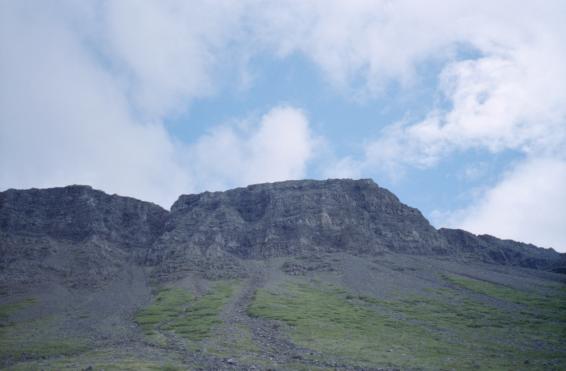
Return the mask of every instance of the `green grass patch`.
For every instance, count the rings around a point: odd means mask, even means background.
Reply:
[[[244,354],[259,354],[260,349],[254,341],[249,327],[243,324],[236,324],[233,332],[221,338],[218,338],[215,342],[215,347],[214,354],[222,356],[231,356],[231,358],[239,356],[241,357]]]
[[[236,351],[236,354],[249,353],[259,353],[260,349],[257,345],[253,340],[251,330],[247,326],[243,325],[237,326],[239,331],[238,336],[231,344],[225,344],[227,349],[228,348]]]
[[[28,298],[21,301],[12,303],[4,304],[0,305],[0,328],[9,325],[8,321],[10,317],[18,311],[36,303],[36,300],[32,298]]]
[[[113,363],[105,364],[102,363],[97,365],[96,368],[97,369],[108,371],[135,371],[139,370],[146,371],[181,371],[186,370],[186,367],[170,363],[161,365],[155,362],[147,362],[135,360],[122,360],[122,361]]]
[[[566,325],[566,292],[564,286],[558,287],[545,293],[526,291],[490,282],[464,277],[452,274],[442,276],[452,284],[481,295],[498,300],[519,305],[524,307],[523,315],[529,313],[534,317],[537,317],[542,320],[549,320],[561,323]]]
[[[88,347],[85,341],[78,339],[62,339],[53,332],[54,326],[49,319],[37,319],[35,320],[18,322],[2,328],[0,332],[0,358],[4,359],[9,358],[15,360],[26,358],[38,359],[51,356],[68,355],[79,353],[85,351]]]
[[[566,356],[562,350],[564,345],[564,332],[559,328],[552,328],[548,321],[543,319],[534,320],[531,314],[523,315],[506,311],[476,300],[456,290],[440,290],[429,297],[414,297],[393,301],[385,301],[366,296],[359,296],[326,286],[293,283],[274,291],[258,290],[249,311],[249,315],[282,321],[291,326],[291,338],[299,345],[322,352],[328,357],[340,357],[352,363],[364,366],[395,366],[403,368],[420,367],[427,369],[510,369],[520,369],[528,359],[530,369],[544,368],[549,361],[558,366],[566,366]]]
[[[497,299],[519,304],[529,304],[536,303],[537,299],[536,295],[498,284],[480,280],[465,277],[453,274],[446,274],[442,276],[449,282],[453,284],[480,294],[492,297]]]
[[[159,291],[151,305],[138,312],[135,317],[135,322],[142,327],[146,335],[153,336],[156,330],[159,325],[176,319],[179,316],[185,312],[186,308],[190,305],[193,300],[193,295],[189,292],[180,288],[169,288]]]
[[[464,297],[446,296],[442,297],[442,292],[436,297],[420,297],[418,296],[392,301],[367,300],[367,297],[360,298],[360,300],[377,305],[381,308],[387,308],[392,312],[416,323],[424,325],[432,329],[436,329],[475,328],[503,327],[515,324],[514,319],[496,308]]]
[[[258,290],[252,304],[249,308],[249,315],[283,321],[292,327],[291,337],[299,345],[325,353],[330,357],[337,356],[362,365],[389,366],[401,366],[410,367],[418,364],[416,353],[423,353],[435,354],[442,353],[442,345],[422,329],[379,313],[360,305],[351,302],[343,291],[330,287],[316,288],[305,284],[296,283],[288,285],[278,292],[262,290]]]
[[[142,356],[133,354],[125,353],[119,350],[104,350],[89,351],[76,355],[51,359],[26,361],[18,363],[10,367],[10,370],[17,371],[54,370],[83,370],[90,366],[95,370],[118,371],[135,371],[139,370],[148,371],[176,371],[187,370],[186,366],[181,364],[178,360],[160,361],[146,359]]]
[[[161,290],[151,305],[136,314],[135,320],[143,329],[146,335],[163,346],[166,341],[163,331],[171,331],[189,340],[198,341],[208,337],[213,326],[220,323],[218,315],[232,294],[234,283],[220,282],[215,285],[204,295],[200,297],[195,297],[186,290],[178,288]]]
[[[16,342],[8,340],[9,341],[1,341],[0,346],[3,350],[0,350],[0,355],[2,358],[7,357],[14,359],[33,358],[34,359],[55,356],[70,355],[82,352],[88,349],[88,346],[83,342],[75,340],[58,340],[52,339],[48,340],[36,339],[30,339],[25,342],[20,341]]]
[[[209,336],[211,329],[216,325],[220,323],[219,314],[223,307],[232,295],[233,288],[233,284],[229,283],[217,283],[215,287],[206,294],[196,300],[189,306],[188,306],[183,314],[165,325],[163,329],[171,330],[187,339],[195,341],[201,340]]]
[[[254,342],[252,332],[248,325],[241,323],[233,324],[223,327],[220,335],[208,338],[205,345],[208,352],[217,357],[226,359],[229,358],[237,359],[240,364],[253,365],[262,369],[268,369],[274,366],[273,362],[267,360],[260,347]],[[295,369],[293,368],[285,368],[282,364],[283,369]]]
[[[86,343],[78,339],[68,339],[62,340],[53,332],[54,326],[53,321],[48,318],[38,318],[31,320],[26,320],[10,321],[10,317],[19,311],[36,303],[36,299],[26,299],[21,301],[0,306],[0,358],[4,359],[9,358],[15,360],[26,358],[41,358],[56,355],[69,355],[86,350]]]

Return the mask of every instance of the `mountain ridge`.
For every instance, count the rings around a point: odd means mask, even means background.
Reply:
[[[306,255],[327,252],[344,252],[375,255],[384,251],[415,254],[448,256],[491,263],[563,272],[564,255],[553,250],[519,242],[447,228],[435,229],[417,209],[405,205],[391,192],[379,186],[370,179],[330,179],[326,180],[297,180],[258,184],[222,191],[180,195],[169,211],[153,203],[119,195],[110,195],[86,185],[76,185],[43,189],[16,190],[12,189],[0,193],[0,239],[3,243],[1,266],[5,274],[13,263],[29,264],[35,259],[47,259],[52,251],[63,249],[47,239],[102,246],[105,253],[100,256],[92,248],[84,253],[102,261],[115,261],[109,255],[118,254],[143,265],[157,267],[162,276],[178,271],[195,270],[209,271],[209,266],[221,264],[219,270],[232,270],[239,275],[239,259],[259,259],[280,256]],[[21,245],[33,247],[26,251]]]
[[[149,202],[105,193],[86,186],[0,191],[0,368],[18,369],[243,370],[291,370],[298,369],[358,371],[362,370],[519,369],[529,362],[537,369],[564,368],[564,311],[566,303],[564,254],[530,245],[457,230],[435,228],[416,210],[370,180],[309,180],[261,184],[224,191],[181,196],[169,211]]]

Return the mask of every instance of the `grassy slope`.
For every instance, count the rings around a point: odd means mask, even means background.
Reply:
[[[563,285],[548,281],[548,288],[534,292],[526,287],[520,289],[446,272],[437,276],[438,282],[420,294],[383,298],[355,293],[325,282],[323,276],[314,275],[303,277],[282,276],[256,292],[248,308],[248,315],[286,323],[283,328],[294,343],[317,352],[313,357],[335,360],[340,364],[363,366],[440,369],[566,369],[566,292]],[[133,348],[105,347],[87,349],[81,340],[53,338],[46,329],[55,325],[55,319],[41,318],[29,321],[17,320],[15,314],[39,303],[29,300],[0,306],[0,355],[17,359],[25,353],[35,359],[15,365],[12,369],[79,369],[92,365],[96,369],[134,370],[184,369],[183,356],[178,350],[179,343],[189,352],[197,350],[203,355],[215,355],[222,358],[236,358],[240,364],[252,364],[265,368],[274,366],[261,353],[261,346],[245,324],[223,323],[221,313],[238,291],[236,282],[215,282],[204,295],[196,296],[182,288],[171,288],[158,291],[149,305],[135,313],[134,319],[146,338]],[[316,369],[307,361],[297,360],[283,367],[287,369]]]
[[[31,357],[48,357],[54,355],[68,355],[83,351],[86,349],[84,341],[77,339],[62,339],[49,332],[52,320],[50,317],[43,317],[28,321],[12,321],[11,317],[18,312],[28,307],[33,306],[38,304],[35,299],[31,298],[16,302],[0,305],[0,359],[6,358],[19,359]]]
[[[216,283],[214,288],[200,298],[194,298],[192,294],[183,289],[178,288],[161,290],[157,295],[155,301],[149,306],[136,314],[135,321],[143,328],[146,335],[154,338],[164,332],[172,332],[188,340],[198,341],[207,337],[214,326],[220,323],[218,316],[221,310],[232,294],[233,283]]]
[[[361,366],[375,365],[408,367],[472,369],[486,369],[566,367],[565,341],[566,323],[564,316],[565,296],[541,296],[489,283],[457,276],[449,276],[446,289],[436,290],[426,297],[414,297],[393,301],[382,301],[371,297],[353,295],[333,287],[295,283],[289,284],[275,291],[260,290],[249,310],[250,315],[283,321],[292,326],[291,336],[295,342],[332,356],[337,355]],[[510,303],[490,303],[490,301],[502,301]],[[497,304],[511,304],[510,308]]]
[[[208,337],[214,326],[220,323],[219,314],[226,302],[230,298],[234,286],[233,282],[218,282],[204,295],[196,297],[186,290],[179,288],[168,288],[160,290],[156,295],[152,303],[135,314],[134,320],[141,328],[147,340],[155,346],[161,347],[165,354],[146,354],[132,353],[125,349],[113,348],[89,349],[84,343],[70,340],[51,341],[41,336],[36,341],[28,337],[35,329],[40,327],[36,321],[26,321],[8,324],[8,318],[18,311],[33,303],[33,300],[0,306],[0,315],[2,320],[0,330],[0,354],[4,357],[20,358],[24,354],[34,359],[52,357],[45,361],[37,360],[21,363],[9,368],[16,370],[54,369],[71,370],[92,366],[96,369],[113,370],[179,370],[187,368],[179,363],[179,354],[167,351],[169,339],[167,335],[178,336],[182,339],[195,343]],[[187,343],[187,349],[195,348]]]

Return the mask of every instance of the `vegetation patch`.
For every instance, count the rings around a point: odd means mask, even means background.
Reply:
[[[527,315],[510,312],[476,300],[462,292],[451,289],[438,290],[427,297],[414,297],[393,301],[385,301],[366,296],[353,295],[332,287],[296,283],[289,284],[277,291],[258,290],[249,311],[250,315],[283,321],[292,326],[291,337],[296,343],[323,353],[330,357],[336,355],[361,365],[412,367],[423,367],[427,369],[490,369],[521,368],[528,364],[531,369],[554,367],[560,368],[566,366],[566,356],[564,352],[564,328],[545,319],[535,319],[530,311]]]
[[[193,297],[191,293],[183,289],[177,288],[167,288],[158,292],[154,301],[151,305],[138,312],[135,317],[135,322],[142,327],[146,335],[155,335],[156,330],[159,325],[175,319],[185,312],[186,308],[190,305],[193,300]]]
[[[30,339],[26,342],[20,340],[16,341],[4,341],[4,338],[0,344],[1,349],[0,354],[1,358],[11,358],[15,360],[33,358],[31,359],[43,358],[56,355],[70,355],[82,352],[88,348],[85,343],[78,340],[57,340],[53,339],[49,340],[37,339]]]
[[[163,329],[171,330],[187,339],[195,341],[202,340],[208,336],[213,326],[220,323],[219,314],[222,309],[232,295],[233,285],[229,283],[218,283],[211,291],[194,301],[191,305],[187,307],[184,313],[165,325]]]
[[[367,308],[363,305],[358,305],[347,299],[344,291],[331,287],[315,287],[300,283],[293,283],[288,285],[278,292],[262,290],[258,290],[249,310],[249,315],[283,321],[292,327],[291,338],[302,346],[326,353],[329,357],[338,356],[362,365],[397,366],[409,366],[417,364],[414,352],[419,349],[430,352],[432,347],[442,347],[439,343],[418,327],[394,319]]]
[[[241,323],[231,324],[222,328],[222,334],[218,336],[210,337],[205,346],[209,353],[224,359],[237,359],[240,364],[254,365],[263,369],[270,368],[274,364],[268,361],[262,353],[262,349],[254,342],[251,329],[248,325]]]
[[[533,310],[541,310],[555,319],[566,323],[566,293],[565,286],[557,287],[548,294],[544,294],[525,291],[493,283],[450,274],[443,276],[447,281],[455,285],[482,295],[511,303],[517,304]]]
[[[252,334],[250,329],[247,325],[241,324],[234,324],[233,333],[218,339],[215,343],[216,349],[213,350],[215,354],[223,356],[237,356],[241,357],[246,354],[255,354],[260,352],[260,349],[253,340]]]
[[[491,301],[491,307],[496,309],[499,314],[492,326],[506,329],[506,333],[500,336],[507,338],[507,341],[517,345],[523,350],[527,352],[544,349],[554,354],[556,350],[566,349],[566,294],[563,286],[551,288],[544,293],[537,293],[461,276],[453,275],[443,275],[447,281],[457,287],[451,293],[452,297],[463,297],[469,292]],[[505,306],[498,305],[498,303],[512,304],[515,309],[510,309]],[[566,364],[564,352],[559,352],[559,358]],[[466,299],[467,302],[477,303],[477,300]]]
[[[36,300],[32,298],[30,298],[17,302],[5,304],[0,305],[0,331],[1,328],[9,325],[9,318],[18,311],[36,303]]]
[[[233,283],[219,282],[206,294],[197,298],[187,291],[179,288],[165,289],[159,292],[151,305],[137,313],[135,320],[143,329],[145,334],[162,343],[166,341],[162,331],[171,331],[189,340],[198,341],[207,337],[214,325],[220,323],[218,316],[221,310],[232,294]]]
[[[21,362],[10,367],[10,370],[16,371],[55,370],[84,370],[90,367],[95,370],[118,371],[177,371],[186,370],[186,367],[176,360],[159,361],[154,359],[145,359],[146,354],[142,356],[123,352],[116,350],[103,349],[103,350],[90,351],[77,355],[45,360],[37,360]],[[176,357],[168,355],[171,358],[175,359]]]
[[[42,318],[24,321],[11,321],[9,318],[19,311],[36,303],[36,299],[27,299],[18,302],[0,305],[0,358],[5,359],[17,360],[25,358],[40,358],[55,355],[68,355],[83,351],[85,348],[85,343],[77,339],[70,339],[62,340],[48,331],[51,325],[51,321],[47,318]]]

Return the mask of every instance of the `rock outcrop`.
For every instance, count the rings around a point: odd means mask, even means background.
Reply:
[[[0,193],[0,282],[36,283],[48,280],[60,280],[71,285],[93,285],[109,279],[126,266],[145,257],[147,250],[162,233],[164,225],[169,213],[157,205],[127,197],[107,194],[87,186],[69,186],[60,188],[20,190],[8,190]]]
[[[345,251],[355,254],[373,254],[385,251],[419,254],[447,254],[447,243],[429,223],[418,210],[404,205],[391,192],[379,187],[372,180],[337,180],[319,181],[307,180],[261,184],[220,192],[181,196],[171,209],[171,214],[166,224],[166,231],[155,243],[147,257],[151,263],[166,261],[171,264],[189,263],[196,260],[232,257],[251,259]]]
[[[70,186],[59,188],[22,190],[8,190],[0,193],[0,233],[32,237],[44,236],[59,240],[81,242],[94,237],[113,243],[122,248],[148,248],[161,233],[169,213],[157,205],[132,198],[110,195],[87,186]]]
[[[453,254],[460,256],[495,264],[519,266],[529,268],[559,271],[564,264],[562,255],[551,249],[546,249],[537,247],[531,244],[527,244],[510,240],[504,240],[488,235],[475,235],[469,232],[463,230],[442,228],[437,231],[447,240]]]
[[[303,255],[315,256],[321,253],[344,252],[356,255],[373,255],[387,252],[460,258],[539,269],[562,271],[565,258],[553,250],[488,236],[476,236],[465,231],[445,229],[435,230],[418,210],[404,205],[391,193],[366,178],[362,180],[292,181],[254,185],[222,192],[209,192],[181,196],[169,212],[154,204],[116,195],[109,195],[86,186],[72,186],[48,189],[10,190],[0,193],[0,281],[34,282],[45,279],[64,279],[79,284],[106,280],[125,266],[133,264],[150,266],[163,279],[187,271],[194,271],[213,276],[241,275],[241,264],[244,260]]]

